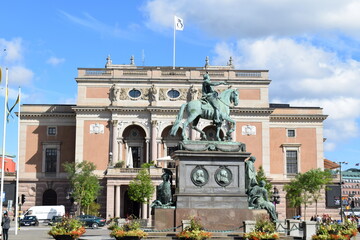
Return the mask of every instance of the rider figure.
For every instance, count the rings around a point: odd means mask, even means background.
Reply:
[[[208,74],[208,72],[205,73],[203,77],[202,92],[202,99],[206,99],[211,105],[214,109],[214,113],[213,122],[217,124],[221,122],[220,115],[220,108],[218,100],[218,93],[214,90],[213,86],[223,85],[227,85],[227,83],[223,82],[215,82],[217,83],[211,82],[210,77]]]

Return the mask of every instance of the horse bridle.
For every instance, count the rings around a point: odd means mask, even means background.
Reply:
[[[230,105],[227,104],[220,99],[222,98],[218,98],[219,100],[220,101],[225,105],[230,108]],[[234,91],[230,94],[234,94],[235,92],[235,90],[232,90]]]

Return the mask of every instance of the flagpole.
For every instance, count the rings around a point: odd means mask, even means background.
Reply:
[[[4,186],[4,166],[5,160],[4,162],[5,156],[5,151],[6,143],[5,145],[6,135],[6,122],[7,124],[6,117],[7,102],[8,96],[8,68],[6,68],[5,87],[5,91],[4,110],[4,116],[3,131],[3,135],[2,154],[2,164],[1,179],[0,200],[1,204],[0,223],[2,222],[3,212],[2,214],[3,210]],[[0,231],[2,232],[2,227]]]
[[[19,98],[18,107],[18,144],[17,155],[16,174],[16,188],[15,207],[15,234],[16,236],[18,231],[18,227],[19,221],[18,223],[19,207],[19,166],[20,160],[19,162],[20,150],[20,126],[21,104],[21,89],[19,86],[18,93]]]
[[[174,30],[173,45],[173,69],[175,69],[175,45],[176,39],[175,41],[176,35],[176,16],[174,16],[174,27],[173,25]]]

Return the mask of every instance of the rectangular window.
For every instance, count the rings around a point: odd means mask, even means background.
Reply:
[[[297,151],[289,150],[287,151],[286,152],[286,158],[287,170],[287,174],[297,174],[298,172],[298,162]]]
[[[287,136],[290,137],[295,137],[295,130],[293,129],[288,129],[287,132]]]
[[[52,173],[56,172],[57,160],[57,149],[55,148],[47,148],[45,152],[45,172]]]
[[[48,135],[51,136],[55,136],[57,131],[56,132],[56,127],[48,127],[47,132]]]

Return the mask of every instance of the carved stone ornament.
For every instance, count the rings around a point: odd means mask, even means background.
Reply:
[[[246,126],[242,126],[242,135],[256,135],[256,128],[255,126],[247,125]]]
[[[209,175],[207,170],[202,166],[196,166],[192,171],[190,176],[192,181],[194,184],[195,185],[200,187],[206,185],[209,180]]]
[[[104,132],[104,126],[103,124],[95,123],[96,124],[91,124],[90,127],[90,134],[103,134]]]
[[[232,181],[233,176],[231,170],[224,166],[222,166],[218,168],[215,173],[215,180],[219,186],[225,187],[229,185]]]

